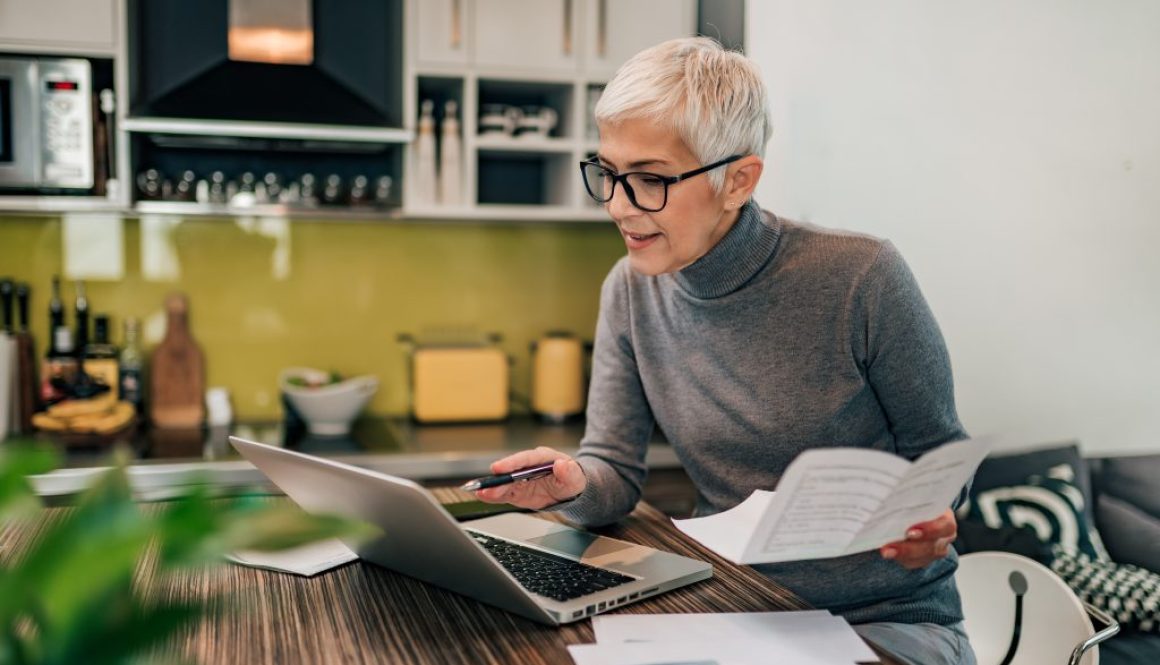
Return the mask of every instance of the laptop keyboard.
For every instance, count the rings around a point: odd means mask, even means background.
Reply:
[[[609,570],[591,566],[563,557],[495,538],[473,531],[468,531],[469,535],[479,543],[529,591],[559,601],[567,601],[592,593],[615,587],[635,579]]]

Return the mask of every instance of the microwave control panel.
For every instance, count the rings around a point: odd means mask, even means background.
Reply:
[[[65,188],[92,188],[94,181],[93,130],[93,99],[91,66],[88,61],[77,59],[43,60],[39,62],[39,83],[41,150],[41,185]]]

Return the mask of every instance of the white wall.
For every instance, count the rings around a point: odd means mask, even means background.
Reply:
[[[968,3],[945,0],[750,0],[746,6],[746,44],[771,89],[775,128],[757,201],[774,211],[827,226],[855,229],[891,238],[909,260],[942,326],[953,359],[960,416],[972,433],[1001,432],[1027,443],[1075,437],[1087,453],[1160,452],[1160,3],[1153,0],[977,0]]]

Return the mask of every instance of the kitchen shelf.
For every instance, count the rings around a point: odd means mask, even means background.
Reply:
[[[574,141],[566,138],[520,137],[512,137],[505,134],[490,135],[484,134],[474,137],[475,147],[482,152],[542,153],[558,153],[571,154],[575,147]]]
[[[204,119],[176,119],[168,118],[136,117],[125,119],[121,126],[127,131],[137,133],[153,133],[210,136],[229,136],[249,138],[271,138],[378,143],[409,143],[413,137],[413,132],[407,129],[351,126],[216,120]]]
[[[481,221],[488,222],[578,222],[587,224],[595,222],[606,222],[609,218],[603,209],[598,207],[586,207],[535,205],[480,204],[472,206],[445,207],[441,206],[407,207],[402,210],[402,217],[407,220]]]
[[[104,197],[84,196],[0,196],[0,213],[55,213],[88,212],[100,213],[109,212],[125,212],[128,208],[123,201],[115,200]]]
[[[397,207],[382,208],[373,206],[335,206],[329,205],[307,206],[298,206],[285,204],[256,204],[252,206],[246,206],[177,201],[138,201],[134,207],[135,212],[142,214],[172,215],[192,217],[239,217],[243,216],[351,220],[399,219],[403,212]]]
[[[280,204],[259,204],[251,207],[171,201],[140,201],[129,211],[135,214],[171,215],[189,217],[283,217],[294,219],[349,221],[388,220],[402,222],[420,222],[439,221],[462,222],[575,222],[587,224],[608,221],[607,213],[596,207],[545,206],[485,204],[474,206],[437,206],[394,208],[327,206],[307,207]]]

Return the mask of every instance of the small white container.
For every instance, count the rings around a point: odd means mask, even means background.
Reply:
[[[304,379],[309,383],[314,382],[320,383],[326,380],[328,373],[320,370],[308,368],[286,368],[281,374],[279,384],[290,403],[306,423],[310,433],[323,436],[340,436],[348,434],[352,423],[378,389],[378,378],[368,375],[356,377],[316,387],[295,386],[288,381],[295,376]]]
[[[206,398],[207,424],[211,427],[226,426],[232,423],[233,415],[228,387],[212,387],[206,390]]]

